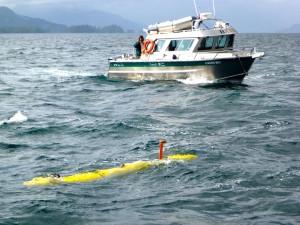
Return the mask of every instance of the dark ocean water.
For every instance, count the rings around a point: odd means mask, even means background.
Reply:
[[[243,86],[216,86],[190,85],[179,82],[119,82],[107,80],[105,74],[107,70],[107,58],[126,52],[132,52],[131,46],[135,39],[135,35],[69,35],[61,34],[21,35],[0,35],[0,189],[0,225],[78,224],[171,225],[258,224],[300,224],[300,44],[300,35],[252,34],[238,36],[237,45],[243,47],[255,46],[266,53],[266,58],[256,61]],[[53,173],[68,174],[102,168],[114,167],[126,162],[156,158],[159,138],[168,139],[167,153],[194,153],[200,155],[198,160],[186,163],[175,163],[126,176],[91,183],[37,188],[25,188],[22,183],[34,177]],[[20,110],[29,119],[23,122],[15,117],[6,124],[2,123]]]

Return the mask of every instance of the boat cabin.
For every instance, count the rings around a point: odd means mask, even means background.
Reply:
[[[221,52],[233,50],[234,41],[236,30],[231,26],[229,24],[211,17],[210,14],[205,13],[204,15],[201,14],[199,18],[193,17],[188,17],[174,21],[169,21],[154,25],[150,25],[146,31],[148,36],[145,38],[155,42],[155,48],[152,55],[170,54],[181,55],[195,53]]]
[[[216,50],[216,51],[220,50],[233,49],[234,39],[234,34],[230,34],[228,35],[210,36],[206,37],[192,38],[166,38],[158,39],[155,41],[156,45],[155,51],[153,52],[183,52],[187,51],[198,52],[212,50]]]

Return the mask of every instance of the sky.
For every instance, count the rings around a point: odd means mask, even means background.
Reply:
[[[191,15],[195,15],[195,10],[193,0],[104,0],[18,0],[0,0],[0,5],[9,7],[16,10],[18,13],[27,12],[29,7],[32,11],[42,8],[63,8],[72,9],[99,10],[113,13],[121,16],[127,19],[143,24],[149,24],[157,22],[179,18]],[[289,27],[295,24],[300,24],[300,0],[215,0],[216,12],[216,16],[223,19],[232,24],[241,32],[275,32]],[[200,12],[212,11],[212,0],[195,0],[197,1]]]

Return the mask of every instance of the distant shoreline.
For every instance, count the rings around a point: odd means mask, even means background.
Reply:
[[[0,35],[3,34],[112,34],[110,35],[117,34],[141,34],[138,32],[110,32],[97,32],[99,33],[93,32],[1,32],[0,30]],[[244,33],[240,33],[238,34],[247,35],[300,35],[300,33],[290,33],[278,32],[270,33],[272,32],[266,33],[260,33],[256,32],[250,33],[246,32]]]
[[[14,11],[6,7],[0,7],[0,33],[133,33],[137,30],[128,28],[124,28],[117,23],[119,22],[111,22],[111,24],[101,25],[103,26],[97,25],[92,25],[82,22],[82,24],[74,25],[70,25],[60,24],[37,18],[33,18],[16,14]]]
[[[130,30],[126,31],[122,28],[121,27],[116,25],[112,25],[101,28],[95,27],[88,25],[78,25],[80,26],[75,26],[67,27],[60,31],[54,31],[44,30],[37,27],[0,27],[0,33],[134,33],[134,31]]]

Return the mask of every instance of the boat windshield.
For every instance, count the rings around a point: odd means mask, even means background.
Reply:
[[[192,39],[185,39],[181,40],[171,40],[168,48],[168,51],[189,51],[193,44],[194,40]]]

